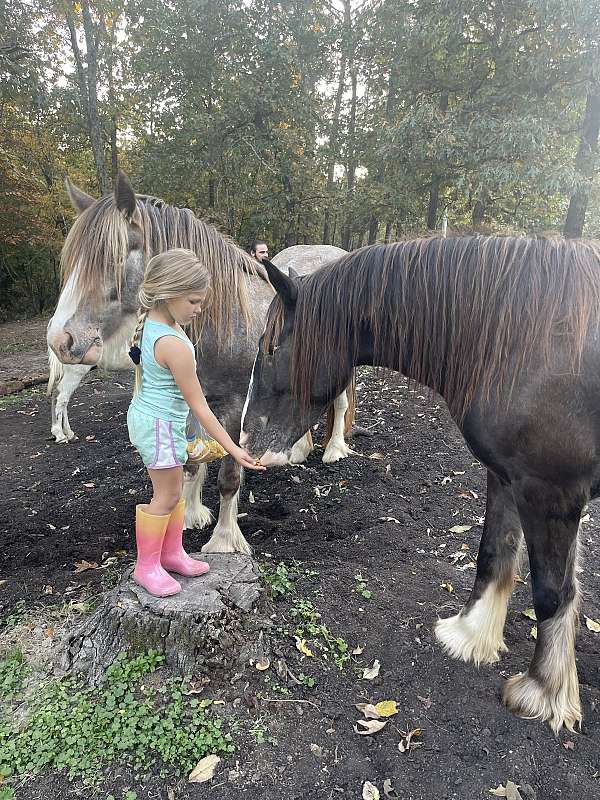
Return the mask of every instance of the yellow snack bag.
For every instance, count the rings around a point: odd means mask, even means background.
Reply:
[[[188,463],[207,463],[222,458],[227,455],[227,451],[216,441],[208,437],[202,429],[196,420],[194,420],[195,433],[187,433],[187,442]]]

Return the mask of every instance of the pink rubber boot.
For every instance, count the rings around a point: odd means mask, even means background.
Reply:
[[[144,510],[147,506],[137,505],[136,510],[136,532],[137,558],[134,573],[134,580],[151,594],[158,597],[164,597],[176,594],[181,591],[181,585],[167,573],[161,565],[161,551],[167,527],[170,519],[170,515],[155,515],[149,514]]]
[[[185,501],[182,497],[171,513],[167,527],[162,547],[161,564],[164,569],[189,577],[195,577],[207,573],[210,568],[208,563],[191,558],[184,550],[182,544],[183,529],[185,510]]]

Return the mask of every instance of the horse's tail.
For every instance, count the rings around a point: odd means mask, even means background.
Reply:
[[[353,370],[351,379],[346,389],[346,393],[348,402],[348,407],[345,413],[344,424],[344,434],[347,435],[354,424],[356,412],[356,377],[355,370]],[[332,434],[335,415],[333,404],[328,408],[327,417],[325,443],[329,442]]]
[[[51,396],[56,386],[60,381],[64,374],[64,366],[51,349],[52,348],[48,348],[49,372],[49,377],[46,395]]]

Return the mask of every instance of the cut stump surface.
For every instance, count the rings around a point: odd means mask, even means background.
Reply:
[[[127,571],[119,585],[108,593],[97,610],[67,637],[63,643],[57,666],[60,673],[85,672],[90,683],[97,683],[119,653],[125,651],[133,655],[154,650],[165,656],[165,666],[175,675],[189,675],[231,673],[253,659],[264,657],[268,648],[265,628],[269,627],[269,621],[261,618],[258,612],[262,591],[257,564],[249,557],[237,554],[196,554],[211,565],[210,572],[198,578],[175,576],[182,586],[181,593],[165,598],[154,597],[134,582],[131,568]]]

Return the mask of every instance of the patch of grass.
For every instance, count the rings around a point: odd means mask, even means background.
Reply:
[[[291,615],[298,623],[294,634],[301,639],[305,638],[310,640],[312,646],[321,651],[326,659],[330,655],[340,670],[351,659],[348,645],[343,638],[334,636],[326,625],[320,622],[321,615],[310,601],[303,598],[298,598],[294,602],[290,611]]]
[[[0,661],[0,697],[4,700],[10,700],[21,692],[23,685],[24,679],[28,672],[28,667],[23,657],[21,650],[17,649]]]
[[[257,745],[270,744],[277,747],[278,740],[271,736],[265,723],[261,719],[257,719],[249,731]]]
[[[132,768],[141,776],[157,768],[164,777],[172,770],[179,775],[188,773],[202,757],[210,753],[232,753],[234,749],[230,735],[223,732],[221,720],[208,717],[207,710],[213,701],[187,698],[187,680],[172,678],[160,683],[152,676],[165,659],[153,651],[130,660],[122,653],[107,671],[100,685],[91,688],[83,687],[73,680],[51,680],[40,686],[29,702],[27,713],[20,727],[10,719],[0,720],[0,775],[9,776],[40,772],[46,769],[66,770],[70,779],[80,777],[90,784],[100,779],[102,767],[115,762]]]
[[[0,411],[19,405],[34,399],[41,399],[45,394],[45,387],[38,387],[40,386],[24,389],[20,392],[0,397]]]

